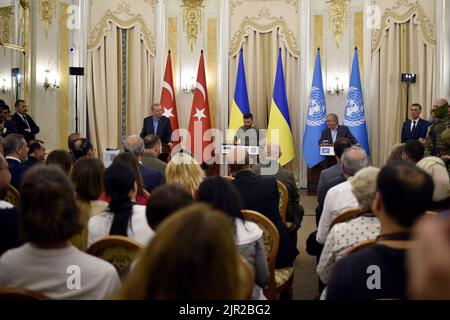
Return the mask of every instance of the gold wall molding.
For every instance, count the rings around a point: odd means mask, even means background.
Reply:
[[[283,42],[284,42],[288,51],[294,56],[298,58],[300,56],[300,52],[297,39],[294,33],[290,30],[284,17],[276,17],[272,16],[269,9],[264,7],[258,11],[258,15],[255,17],[250,17],[246,16],[242,21],[238,30],[234,34],[231,39],[230,45],[229,56],[232,57],[238,54],[240,49],[246,38],[251,30],[254,30],[258,32],[265,33],[278,29],[278,34]]]
[[[363,85],[364,79],[364,13],[361,11],[357,11],[359,12],[354,12],[354,44],[358,49],[359,67],[362,85]]]
[[[233,15],[236,8],[243,4],[246,0],[231,0],[229,4],[230,16],[232,16]]]
[[[38,6],[39,8],[39,12],[41,16],[42,24],[45,30],[45,33],[47,39],[48,37],[48,31],[51,26],[56,15],[56,11],[57,5],[56,0],[39,0]]]
[[[12,22],[12,7],[4,7],[0,8],[0,43],[10,43]]]
[[[378,29],[374,33],[372,39],[372,54],[375,54],[381,47],[383,40],[385,31],[389,29],[390,22],[399,23],[399,24],[409,22],[412,18],[413,23],[420,26],[422,39],[428,45],[435,47],[437,43],[435,35],[435,26],[429,17],[426,15],[424,10],[418,1],[414,2],[410,2],[409,0],[397,0],[396,4],[392,7],[386,9],[381,19],[381,23]],[[406,9],[407,10],[401,14],[402,9]]]
[[[201,29],[203,18],[203,8],[204,10],[203,0],[182,0],[183,16],[183,30],[186,34],[187,40],[190,46],[191,52],[193,52],[193,47],[197,40],[198,35],[201,31]]]
[[[340,49],[340,43],[344,34],[346,28],[348,24],[349,0],[328,0],[327,2],[328,8],[328,12],[329,24],[336,43],[336,47]]]
[[[210,110],[211,123],[211,127],[215,127],[217,104],[216,94],[217,88],[217,29],[217,18],[209,18],[207,22],[208,29],[207,32],[207,74],[209,75],[208,80],[208,94]]]
[[[67,10],[70,4],[62,3],[60,5],[60,18],[59,29],[60,33],[59,46],[59,68],[60,88],[60,92],[58,96],[59,124],[59,147],[62,148],[66,145],[67,141],[66,137],[69,135],[69,74],[65,71],[69,69],[69,53],[70,32],[67,26],[68,15]]]
[[[294,8],[296,13],[298,14],[299,12],[299,0],[284,0],[286,3],[292,5]]]
[[[147,48],[151,55],[155,56],[156,49],[155,44],[155,39],[151,31],[147,26],[146,22],[142,16],[143,15],[132,13],[130,7],[126,2],[118,3],[117,9],[113,11],[111,10],[107,10],[100,21],[90,33],[88,43],[88,49],[89,51],[97,49],[100,45],[103,38],[106,37],[109,29],[109,23],[112,23],[123,29],[129,29],[133,27],[138,27],[141,36]],[[126,15],[126,18],[120,18],[119,15]]]
[[[314,49],[313,47],[314,53],[317,49],[318,48],[322,48],[323,50],[323,36],[324,32],[323,27],[323,16],[321,15],[318,15],[314,16]],[[314,60],[312,60],[312,63],[314,63]]]
[[[176,17],[168,17],[168,48],[171,52],[172,72],[175,73],[177,72],[177,65],[178,47],[177,43],[178,39],[177,34],[178,36],[178,18]],[[176,91],[178,77],[176,76],[172,78],[174,82],[173,86]]]

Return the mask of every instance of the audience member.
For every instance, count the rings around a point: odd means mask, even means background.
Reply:
[[[45,159],[46,154],[46,150],[44,144],[44,142],[40,140],[34,140],[30,142],[28,146],[29,148],[28,155],[27,159],[28,158],[23,164],[27,166],[27,167],[31,167],[37,164],[43,163]]]
[[[296,244],[289,235],[288,230],[282,222],[279,212],[279,193],[277,183],[274,177],[266,176],[258,176],[251,171],[250,162],[248,154],[245,150],[239,149],[234,149],[228,156],[227,162],[229,165],[229,171],[234,177],[233,184],[237,189],[243,200],[245,209],[254,210],[266,216],[276,227],[280,235],[280,241],[278,253],[276,261],[276,268],[282,268],[292,266],[299,252],[296,247]]]
[[[104,166],[102,162],[95,158],[83,157],[75,162],[71,175],[71,179],[74,185],[77,196],[77,201],[80,211],[80,222],[83,228],[81,232],[73,237],[71,241],[74,246],[83,251],[86,251],[87,247],[88,231],[88,220],[92,217],[106,210],[108,206],[108,203],[98,200],[103,192]]]
[[[17,133],[22,135],[25,139],[27,143],[32,140],[35,140],[35,135],[39,133],[40,129],[35,123],[31,117],[27,112],[28,108],[24,100],[17,100],[15,104],[16,113],[12,116],[12,120],[14,121],[17,126]]]
[[[74,163],[76,160],[73,153],[74,147],[74,142],[77,140],[81,139],[82,137],[81,133],[73,133],[68,136],[68,151],[72,158]]]
[[[1,106],[0,107],[0,113],[1,111],[0,118],[0,136],[5,137],[10,134],[14,133],[18,133],[17,125],[16,124],[12,119],[9,106],[5,105]]]
[[[27,143],[22,135],[18,134],[9,134],[3,141],[3,146],[6,157],[11,175],[11,185],[17,189],[19,189],[21,181],[23,175],[29,168],[22,163],[27,160],[28,148]]]
[[[79,220],[79,211],[75,201],[74,191],[68,178],[63,171],[55,166],[37,165],[29,170],[24,177],[20,192],[20,220],[21,233],[26,244],[18,248],[6,252],[0,259],[0,287],[22,288],[40,292],[52,299],[103,299],[108,296],[120,286],[120,282],[117,272],[111,264],[82,252],[71,245],[69,240],[82,229]]]
[[[143,156],[142,161],[143,166],[150,168],[155,169],[160,171],[164,181],[165,179],[165,172],[167,167],[167,163],[162,161],[158,157],[160,156],[162,148],[162,144],[160,138],[156,135],[149,135],[144,138],[144,145],[145,147]]]
[[[85,138],[80,138],[82,139],[78,139],[73,142],[73,155],[76,161],[80,158],[85,156],[90,157],[95,157],[95,150],[93,146],[89,140]]]
[[[163,183],[162,175],[158,170],[150,168],[143,166],[142,161],[144,154],[144,140],[140,137],[136,135],[132,135],[127,137],[123,145],[124,151],[133,154],[136,158],[138,162],[138,166],[141,173],[144,184],[147,191],[150,192],[157,187]]]
[[[139,299],[160,300],[234,300],[243,298],[239,288],[240,279],[239,272],[240,257],[234,244],[231,225],[227,217],[205,205],[196,204],[179,211],[162,222],[154,238],[144,252],[124,284],[123,289],[118,293],[118,298],[135,300]]]
[[[252,300],[265,299],[262,289],[266,287],[270,276],[267,261],[264,245],[263,232],[257,224],[245,220],[242,212],[243,206],[242,199],[232,183],[219,176],[209,178],[202,182],[198,191],[198,201],[202,201],[208,203],[215,209],[225,213],[230,219],[234,228],[234,236],[235,242],[241,254],[253,268],[255,279],[255,283],[252,296]]]
[[[403,155],[406,144],[404,143],[401,143],[394,145],[391,149],[390,155],[388,157],[386,161],[386,165],[402,160],[403,160]]]
[[[411,162],[411,163],[415,164],[421,160],[424,156],[425,148],[423,144],[420,141],[416,140],[409,140],[407,141],[406,141],[402,156],[402,160]]]
[[[178,210],[190,205],[193,201],[192,194],[187,188],[187,187],[181,184],[172,183],[163,185],[155,189],[147,204],[146,211],[147,222],[152,229],[156,231],[159,224],[169,216]]]
[[[191,192],[194,199],[199,186],[203,180],[205,176],[204,172],[197,161],[189,155],[182,152],[180,152],[173,156],[171,160],[168,164],[166,171],[166,183],[180,183],[186,186]]]
[[[340,214],[346,210],[358,207],[358,202],[352,191],[351,183],[348,179],[353,176],[359,171],[368,166],[368,159],[364,149],[354,146],[345,150],[342,156],[342,167],[343,175],[348,180],[330,189],[327,193],[324,203],[324,208],[320,218],[316,239],[319,244],[324,244],[332,221]]]
[[[136,178],[134,170],[127,164],[115,163],[105,170],[104,179],[104,187],[106,192],[111,198],[108,210],[90,218],[88,224],[88,247],[97,240],[109,235],[119,235],[131,238],[144,245],[153,237],[154,233],[146,221],[146,210],[145,206],[134,204],[137,192]]]
[[[372,207],[373,211],[380,220],[380,235],[377,239],[376,244],[355,253],[341,260],[335,265],[328,284],[327,299],[332,300],[340,299],[347,300],[408,299],[407,292],[406,251],[415,245],[411,238],[411,230],[415,222],[422,216],[432,200],[433,182],[429,175],[412,164],[405,162],[400,162],[385,167],[380,171],[377,181],[377,192]]]
[[[379,222],[372,212],[372,203],[374,199],[376,190],[376,180],[380,169],[372,167],[368,167],[359,171],[354,177],[350,178],[353,193],[358,201],[360,212],[351,220],[339,223],[333,226],[328,235],[317,267],[317,272],[322,283],[327,284],[332,270],[336,262],[344,257],[348,249],[357,244],[366,240],[375,239],[379,234]]]
[[[65,150],[53,150],[47,157],[45,161],[46,166],[47,165],[51,165],[51,164],[59,166],[67,175],[70,175],[70,172],[72,168],[72,158],[70,154]]]

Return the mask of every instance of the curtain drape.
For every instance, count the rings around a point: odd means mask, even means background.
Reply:
[[[383,41],[379,49],[372,54],[371,83],[371,106],[369,111],[370,117],[370,138],[372,161],[375,166],[382,166],[385,162],[393,145],[399,142],[402,124],[406,115],[406,87],[401,84],[401,73],[417,73],[417,83],[410,86],[410,97],[409,104],[414,102],[419,103],[423,106],[422,117],[428,120],[435,95],[435,76],[436,72],[435,53],[435,48],[423,41],[419,24],[414,23],[413,17],[405,23],[397,23],[391,20],[388,27],[383,36]]]
[[[300,129],[299,123],[300,115],[298,86],[299,80],[299,59],[287,50],[285,43],[278,34],[278,28],[268,32],[260,32],[256,30],[251,30],[242,47],[244,52],[244,61],[250,108],[251,113],[254,115],[255,125],[259,128],[266,129],[268,125],[270,108],[272,101],[274,82],[276,72],[278,53],[279,48],[281,48],[283,65],[289,109],[291,121],[291,127],[294,139],[294,147],[296,151],[296,159],[288,165],[295,173],[298,178],[298,160],[300,156],[300,143],[298,133]],[[233,101],[237,71],[239,60],[239,54],[229,57],[229,111]]]

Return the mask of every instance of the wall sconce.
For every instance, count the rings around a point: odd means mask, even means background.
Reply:
[[[10,91],[10,87],[8,85],[6,77],[3,77],[0,89],[0,93],[3,95],[9,95]]]
[[[195,81],[194,77],[191,77],[190,80],[185,82],[182,87],[182,91],[187,94],[191,93],[192,94],[194,93],[195,89]]]
[[[55,76],[54,81],[50,82],[49,79],[50,72],[49,70],[45,70],[45,79],[43,85],[45,91],[49,91],[47,90],[50,89],[50,91],[54,91],[57,89],[59,89],[59,85],[57,84],[57,80]]]
[[[331,85],[327,91],[328,94],[334,96],[338,96],[343,94],[344,92],[344,88],[343,84],[340,84],[339,79],[340,81],[339,77],[337,77],[335,78],[336,82],[334,89]]]

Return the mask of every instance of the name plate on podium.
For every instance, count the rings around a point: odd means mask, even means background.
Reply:
[[[259,155],[259,146],[244,146],[225,144],[221,146],[223,147],[222,148],[221,153],[225,155],[229,153],[230,153],[230,151],[237,148],[239,149],[243,149],[247,150],[248,154],[251,155]]]
[[[320,155],[323,156],[333,156],[335,155],[334,148],[332,145],[330,146],[320,146]]]

